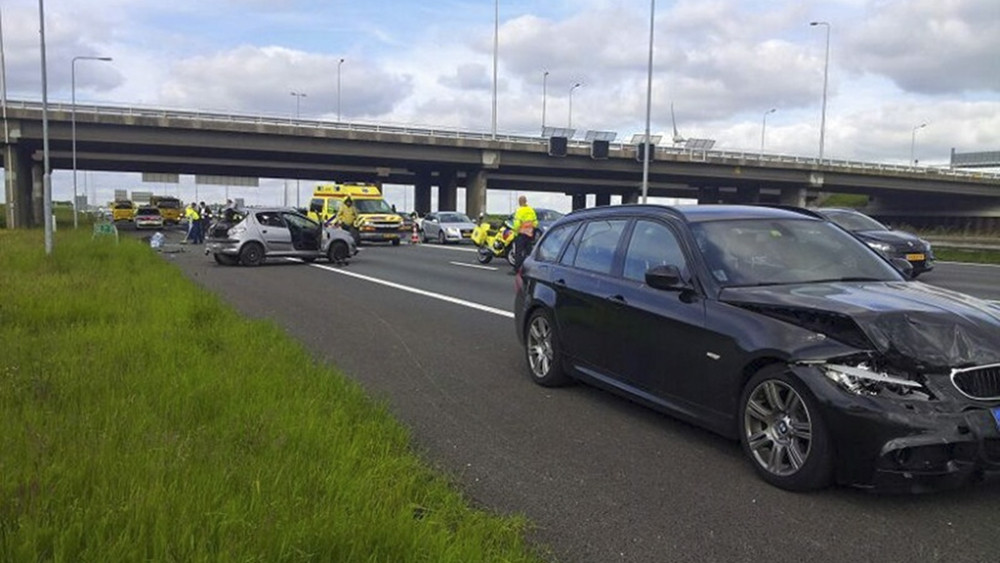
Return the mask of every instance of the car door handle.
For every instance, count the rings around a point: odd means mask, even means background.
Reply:
[[[560,278],[560,279],[555,280],[554,285],[562,287],[566,287],[566,283],[564,279]]]
[[[605,299],[617,305],[625,305],[627,302],[625,298],[619,294],[609,296]]]

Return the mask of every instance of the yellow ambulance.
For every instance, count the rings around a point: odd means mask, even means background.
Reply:
[[[320,184],[315,187],[309,208],[308,216],[316,221],[325,222],[335,217],[340,206],[347,197],[351,197],[357,212],[357,220],[355,224],[361,241],[381,241],[390,242],[394,245],[399,245],[402,237],[406,236],[402,217],[383,199],[380,189],[373,184],[353,183],[343,183],[339,184]]]

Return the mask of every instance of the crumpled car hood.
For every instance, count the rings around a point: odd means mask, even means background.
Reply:
[[[783,320],[819,332],[854,347],[875,349],[896,365],[915,371],[941,371],[954,367],[1000,363],[1000,306],[959,293],[917,282],[836,282],[834,283],[786,285],[746,288],[725,288],[719,296],[721,301]]]

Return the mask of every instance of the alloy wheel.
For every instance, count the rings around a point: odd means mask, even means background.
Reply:
[[[537,378],[543,378],[550,374],[554,359],[554,353],[552,340],[553,336],[552,329],[548,319],[543,315],[537,315],[531,322],[527,336],[527,351],[529,364],[533,375]]]
[[[813,424],[808,408],[799,393],[787,383],[772,378],[760,383],[750,394],[745,405],[744,430],[747,445],[753,459],[761,468],[773,475],[783,477],[794,475],[803,467],[809,458],[813,439]]]

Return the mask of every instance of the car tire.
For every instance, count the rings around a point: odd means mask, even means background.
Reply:
[[[572,381],[562,368],[556,329],[552,316],[546,309],[539,308],[532,312],[528,319],[525,331],[525,356],[527,361],[529,372],[534,382],[545,387],[554,387],[565,386]]]
[[[214,253],[213,256],[217,264],[225,266],[233,266],[237,264],[239,260],[237,257],[218,253]]]
[[[343,241],[333,241],[328,250],[328,257],[331,263],[341,263],[346,262],[349,256],[349,250],[347,244]]]
[[[807,388],[781,364],[762,369],[748,381],[741,396],[738,421],[741,446],[757,472],[765,481],[777,487],[791,491],[806,491],[824,488],[830,484],[833,465],[833,451],[828,432],[813,396]]]
[[[443,231],[439,231],[438,234],[437,240],[438,244],[442,245],[446,245],[446,240],[445,235]]]
[[[242,265],[250,267],[259,266],[264,260],[264,250],[262,245],[256,242],[249,242],[242,247],[239,254],[239,261]]]

